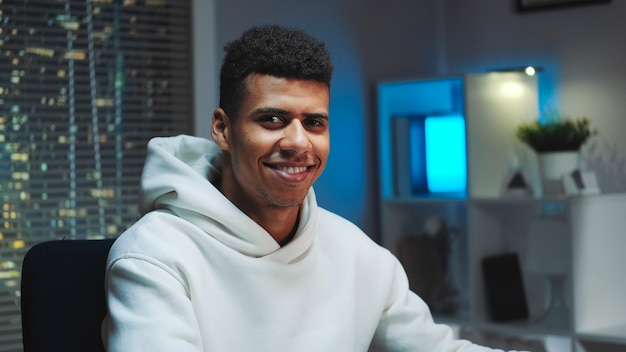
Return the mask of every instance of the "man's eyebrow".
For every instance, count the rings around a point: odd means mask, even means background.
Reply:
[[[325,113],[305,113],[304,115],[308,118],[326,119],[327,120],[329,119],[329,115]]]
[[[290,113],[289,111],[278,108],[272,107],[264,107],[256,109],[252,112],[255,114],[270,114],[289,115]],[[327,119],[329,118],[328,114],[324,113],[304,113],[303,115],[307,117],[308,118],[318,118]]]
[[[277,108],[271,107],[264,107],[256,109],[252,112],[255,114],[284,114],[282,115],[290,113],[289,112],[285,110]]]

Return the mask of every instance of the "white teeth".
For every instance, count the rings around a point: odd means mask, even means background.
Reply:
[[[303,172],[307,170],[307,167],[277,167],[278,170],[291,174],[295,174]]]

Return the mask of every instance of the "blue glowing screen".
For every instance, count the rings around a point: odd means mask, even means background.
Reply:
[[[427,185],[429,192],[436,193],[448,193],[465,192],[467,187],[466,146],[464,117],[453,115],[451,116],[445,116],[427,117],[425,120],[426,167]]]

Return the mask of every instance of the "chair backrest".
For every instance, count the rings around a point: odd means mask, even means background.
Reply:
[[[106,312],[106,305],[104,287],[104,277],[107,256],[114,239],[104,240],[57,240],[40,243],[34,246],[26,253],[23,263],[21,289],[21,307],[24,352],[60,351],[69,352],[95,352],[104,351],[100,333],[101,324]]]

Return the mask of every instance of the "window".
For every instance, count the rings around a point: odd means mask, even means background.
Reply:
[[[150,137],[190,133],[192,126],[190,1],[173,0],[1,0],[0,9],[0,198],[0,351],[21,351],[19,296],[20,261],[34,243],[54,239],[100,238],[117,236],[138,218],[137,200],[139,180],[147,142]]]

